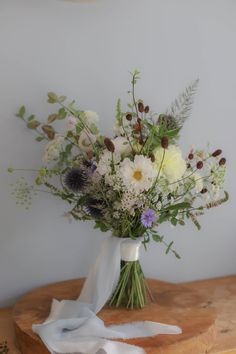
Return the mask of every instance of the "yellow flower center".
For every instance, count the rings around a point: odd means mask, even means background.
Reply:
[[[133,177],[136,181],[140,181],[143,177],[142,171],[138,170],[137,170],[133,173]]]

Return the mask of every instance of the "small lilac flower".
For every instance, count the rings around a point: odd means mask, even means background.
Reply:
[[[152,227],[152,225],[156,220],[156,215],[154,210],[152,209],[147,209],[146,211],[142,213],[141,217],[141,221],[143,225],[147,228]]]

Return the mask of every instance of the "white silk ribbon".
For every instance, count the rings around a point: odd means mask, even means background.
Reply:
[[[118,284],[120,272],[120,263],[121,259],[129,261],[137,260],[139,255],[140,242],[110,236],[104,241],[100,252],[93,266],[90,270],[80,295],[77,300],[64,300],[60,301],[53,299],[50,313],[44,324],[33,324],[33,331],[39,335],[51,354],[60,354],[64,353],[71,354],[119,354],[123,353],[128,354],[144,354],[145,352],[142,348],[124,343],[114,341],[114,339],[125,339],[154,336],[160,334],[179,334],[182,332],[179,327],[150,321],[143,321],[117,325],[105,326],[104,322],[100,319],[96,315],[108,301]]]

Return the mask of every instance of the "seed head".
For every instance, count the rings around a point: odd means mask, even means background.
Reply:
[[[163,149],[167,149],[169,144],[169,142],[168,137],[165,136],[161,138],[161,145]]]
[[[215,157],[219,156],[222,152],[222,150],[220,149],[218,149],[216,150],[212,153],[213,158],[214,157]]]
[[[112,139],[110,139],[106,137],[105,139],[104,137],[104,143],[106,147],[108,150],[109,151],[113,153],[114,153],[115,149],[115,147],[112,141],[110,140]]]

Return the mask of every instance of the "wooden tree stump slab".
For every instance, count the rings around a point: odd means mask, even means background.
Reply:
[[[198,354],[207,353],[212,347],[217,335],[216,318],[216,311],[212,308],[205,306],[205,298],[199,292],[187,287],[180,285],[176,285],[156,280],[148,280],[149,286],[156,302],[148,304],[143,310],[131,310],[111,308],[106,307],[99,313],[99,317],[104,320],[107,325],[143,320],[147,320],[181,326],[183,333],[179,335],[162,335],[144,338],[138,338],[124,341],[144,348],[147,354]],[[50,354],[40,339],[32,330],[32,324],[42,323],[48,316],[53,297],[59,300],[66,299],[76,299],[81,291],[84,279],[78,279],[52,284],[48,286],[37,289],[25,295],[14,307],[14,323],[17,343],[22,353],[23,354]]]

